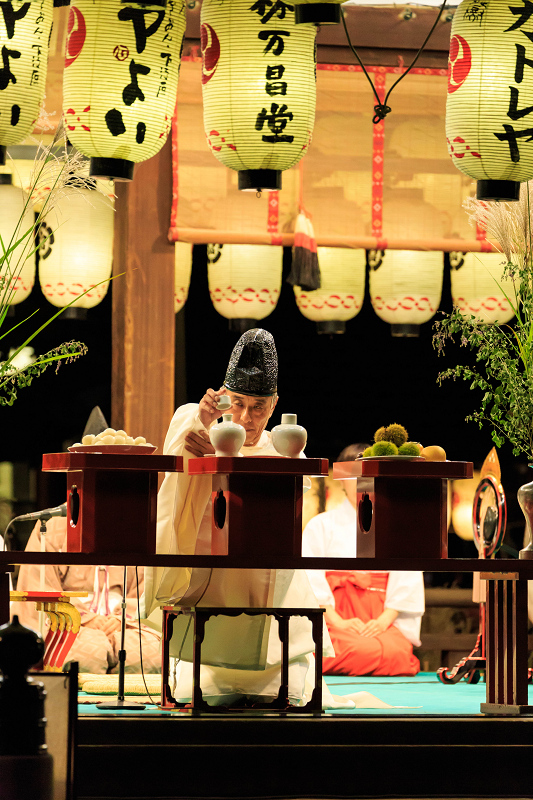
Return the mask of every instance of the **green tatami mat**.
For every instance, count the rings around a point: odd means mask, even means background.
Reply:
[[[413,677],[356,677],[326,676],[325,680],[333,695],[344,695],[363,691],[368,692],[386,703],[395,706],[419,706],[418,708],[364,709],[366,708],[329,711],[333,714],[412,715],[465,715],[480,714],[480,704],[486,701],[486,685],[481,681],[475,685],[469,685],[463,680],[454,685],[440,683],[435,673],[420,673]],[[529,703],[533,705],[533,688],[529,687]]]

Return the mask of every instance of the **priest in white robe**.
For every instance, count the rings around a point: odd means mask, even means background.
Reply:
[[[215,453],[208,436],[210,428],[223,413],[218,407],[221,396],[228,394],[234,421],[246,429],[246,438],[240,454],[247,457],[277,455],[266,427],[277,403],[277,356],[273,336],[261,329],[253,329],[242,336],[233,351],[223,385],[218,391],[208,389],[199,404],[186,404],[177,410],[171,422],[164,445],[164,453],[184,457],[184,473],[168,473],[158,494],[157,553],[209,555],[211,551],[211,476],[188,476],[187,459]],[[280,683],[281,646],[276,623],[271,616],[215,616],[208,621],[202,649],[201,689],[207,702],[230,704],[244,696],[260,702],[268,702],[277,696]],[[154,616],[161,605],[234,607],[319,607],[305,572],[301,570],[252,570],[196,568],[153,568],[145,571],[144,617]],[[309,619],[295,616],[290,623],[289,696],[291,703],[307,702],[309,691],[305,686],[314,647]],[[170,653],[176,663],[175,699],[186,702],[192,695],[192,625],[188,616],[180,615],[175,621]],[[324,655],[334,655],[326,630]]]

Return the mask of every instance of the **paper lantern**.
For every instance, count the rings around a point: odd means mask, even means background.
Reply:
[[[321,2],[318,0],[296,0],[294,3],[296,23],[333,24],[338,24],[341,20],[341,13],[340,4],[345,0],[337,0],[337,2]]]
[[[42,225],[41,232],[43,237],[39,251],[39,278],[42,292],[51,304],[58,307],[64,307],[82,293],[94,286],[95,288],[73,303],[73,308],[89,309],[101,302],[108,290],[108,282],[100,283],[110,277],[112,270],[114,213],[113,203],[96,189],[85,188],[71,191],[68,196],[58,200]]]
[[[293,287],[297,305],[303,316],[316,322],[318,333],[345,333],[345,322],[357,315],[361,309],[364,300],[366,261],[366,254],[364,250],[337,248],[319,247],[317,251],[319,264],[321,283],[320,289],[313,291],[306,291],[297,286]]]
[[[70,10],[65,58],[63,93],[63,116],[69,140],[78,150],[91,158],[90,175],[125,180],[132,180],[134,165],[155,155],[162,147],[170,130],[176,99],[182,41],[185,27],[185,0],[169,3],[166,9],[136,5],[124,5],[118,0],[76,0]]]
[[[35,224],[33,207],[28,202],[28,196],[19,188],[13,185],[11,175],[0,174],[0,234],[6,250],[26,233],[32,229]],[[1,278],[8,279],[8,285],[0,287],[0,296],[3,303],[7,302],[11,305],[19,304],[28,297],[32,290],[35,279],[35,257],[33,253],[33,232],[17,246],[8,258],[9,268],[5,265],[0,271]]]
[[[438,309],[441,297],[443,274],[443,254],[439,252],[407,251],[386,250],[388,251],[369,251],[369,286],[372,305],[377,315],[383,320],[391,324],[392,336],[418,336],[420,324],[430,320]]]
[[[263,245],[225,245],[211,244],[207,246],[208,262],[208,279],[210,296],[213,304],[218,313],[230,320],[229,329],[242,333],[251,328],[257,327],[256,323],[269,315],[277,305],[281,288],[283,251],[283,247]]]
[[[0,44],[2,52],[2,58],[0,70],[0,164],[5,164],[6,146],[22,142],[31,132],[39,115],[40,106],[45,94],[49,39],[52,22],[53,8],[52,0],[41,0],[37,2],[0,2]]]
[[[487,200],[519,200],[519,183],[533,178],[533,106],[531,102],[533,91],[533,45],[529,6],[509,3],[502,0],[486,0],[482,4],[463,0],[455,13],[452,25],[449,57],[446,132],[449,154],[458,169],[478,181],[477,198]]]
[[[175,313],[177,313],[183,308],[188,296],[192,266],[192,245],[188,243],[180,242],[175,243],[175,283],[174,306]]]
[[[481,322],[492,323],[496,322],[505,323],[512,319],[514,312],[507,298],[515,305],[517,297],[511,280],[503,280],[503,272],[507,260],[501,253],[450,253],[451,279],[451,289],[453,302],[465,316],[473,316]]]
[[[217,0],[204,0],[201,13],[202,81],[204,109],[204,128],[210,150],[219,161],[239,173],[238,183],[241,190],[276,190],[281,188],[281,171],[293,166],[305,155],[311,139],[315,113],[316,94],[315,77],[315,26],[295,25],[293,6],[285,3],[251,3],[247,0],[232,0],[223,4]]]

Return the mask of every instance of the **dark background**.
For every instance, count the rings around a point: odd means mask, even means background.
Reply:
[[[278,306],[271,315],[258,324],[274,334],[279,358],[279,401],[270,426],[280,423],[281,413],[298,413],[298,422],[308,430],[307,456],[328,457],[331,462],[346,445],[358,441],[371,442],[376,428],[396,422],[405,425],[412,440],[443,446],[450,460],[471,460],[478,469],[492,446],[489,428],[465,422],[465,417],[477,407],[481,396],[462,381],[447,381],[439,388],[437,378],[439,371],[459,363],[475,363],[470,351],[451,344],[441,358],[432,347],[432,321],[421,326],[419,338],[397,338],[390,335],[390,326],[375,315],[367,292],[362,310],[347,326],[345,335],[317,335],[315,324],[302,316],[296,306],[292,289],[284,280],[290,269],[290,249],[285,249],[283,285]],[[41,453],[61,451],[80,438],[90,411],[97,404],[110,421],[111,361],[111,285],[107,296],[99,306],[89,310],[86,321],[58,319],[33,342],[38,354],[66,340],[77,339],[88,345],[88,354],[74,363],[61,366],[56,375],[54,366],[27,388],[21,390],[13,407],[0,406],[0,460],[17,463],[14,514],[47,507],[64,502],[65,477],[40,472]],[[222,384],[228,359],[238,335],[229,331],[228,322],[215,311],[208,296],[206,246],[195,246],[189,297],[177,326],[177,360],[187,366],[176,374],[176,402],[198,401],[208,387],[218,388]],[[524,519],[516,500],[516,489],[531,478],[524,457],[515,458],[507,444],[498,452],[509,506],[507,543],[518,550],[522,545]],[[4,355],[54,312],[36,285],[29,299],[15,308],[14,322],[18,322],[38,307],[40,312],[0,343]],[[476,556],[474,545],[450,535],[450,556]],[[441,311],[451,311],[450,277],[446,256]],[[36,491],[27,488],[25,476],[33,469],[36,475]]]

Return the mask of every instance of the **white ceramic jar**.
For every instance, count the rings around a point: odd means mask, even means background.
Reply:
[[[237,457],[239,452],[245,441],[246,436],[246,432],[243,426],[233,422],[231,414],[222,414],[222,423],[212,426],[209,432],[210,440],[215,450],[215,456]]]
[[[273,428],[271,432],[272,443],[277,452],[281,455],[294,458],[297,458],[304,449],[307,441],[307,433],[306,429],[297,424],[297,414],[282,414],[281,424]]]

